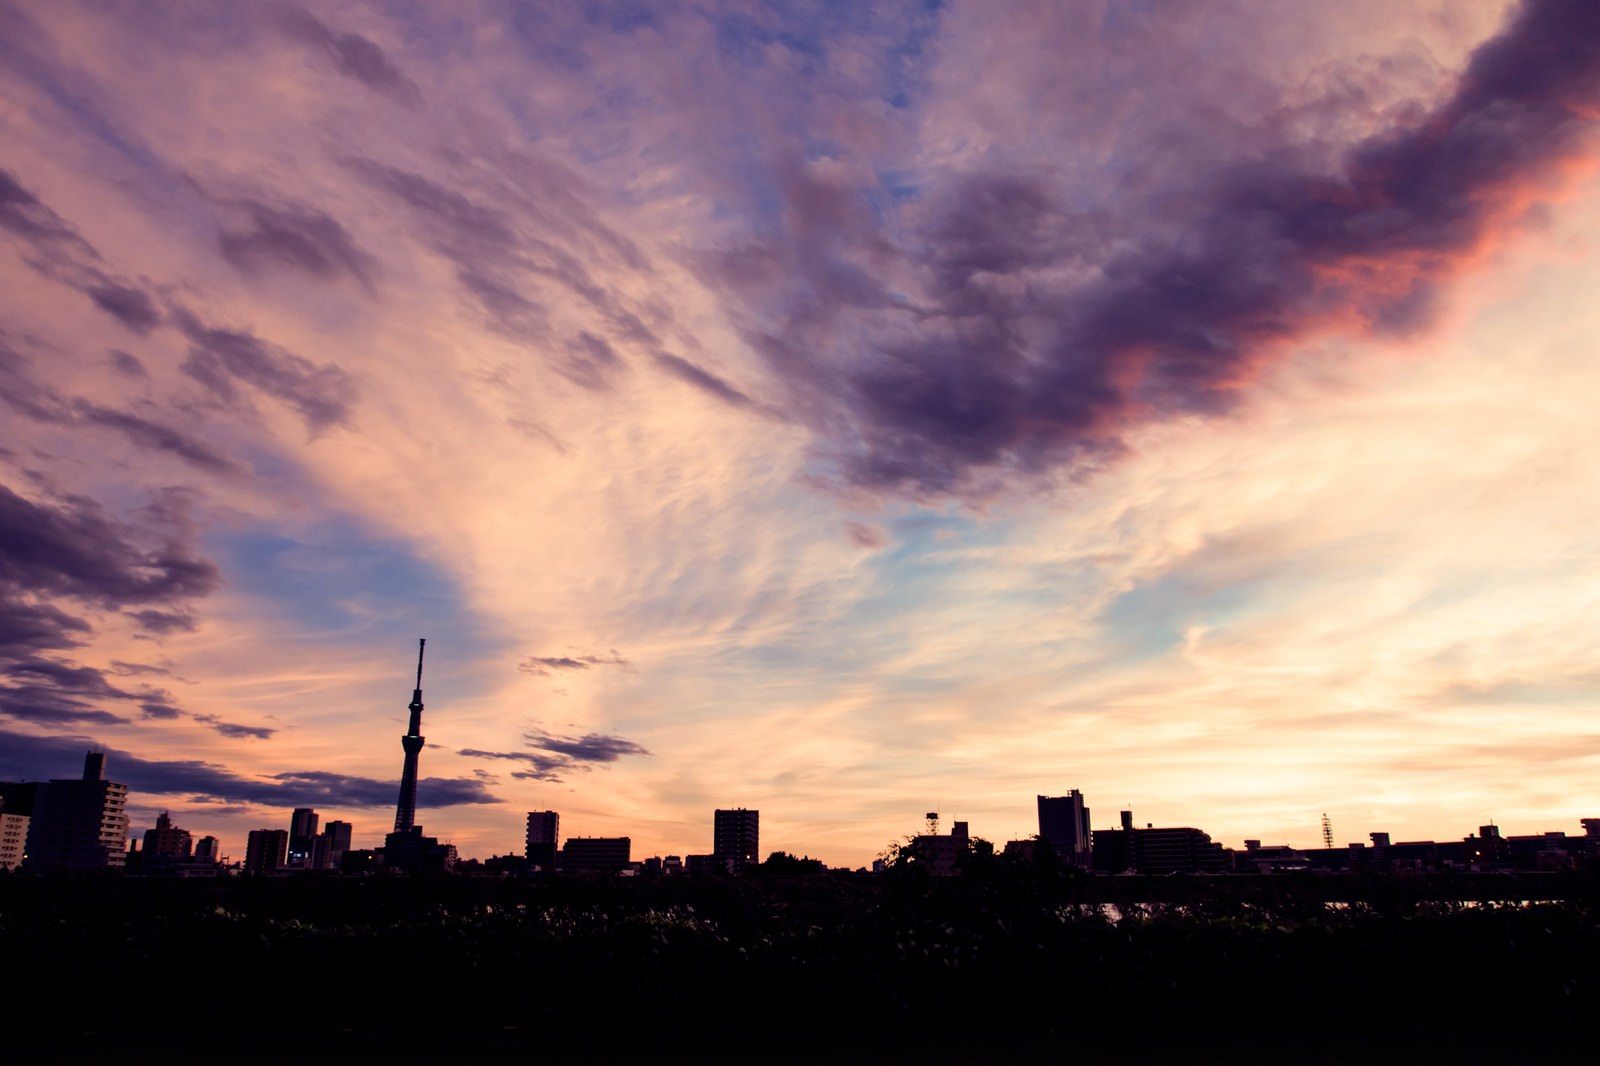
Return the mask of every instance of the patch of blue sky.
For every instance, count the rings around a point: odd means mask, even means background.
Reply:
[[[1117,648],[1124,661],[1142,661],[1157,658],[1182,645],[1189,630],[1195,626],[1218,627],[1241,616],[1255,601],[1253,583],[1232,584],[1224,588],[1208,587],[1181,573],[1173,573],[1134,588],[1114,599],[1098,617],[1104,640]]]
[[[963,564],[946,552],[950,547],[971,548],[973,535],[985,540],[999,539],[1000,531],[988,530],[961,516],[916,512],[894,522],[895,546],[864,559],[846,578],[851,587],[847,608],[837,609],[841,594],[837,589],[821,589],[788,602],[794,621],[772,640],[731,644],[718,654],[719,668],[735,671],[756,671],[766,689],[781,689],[803,682],[818,694],[860,678],[878,675],[885,665],[914,652],[916,636],[903,622],[907,615],[952,596],[952,584],[963,580]],[[923,690],[937,690],[943,682],[930,678]]]
[[[455,580],[443,569],[417,555],[408,544],[394,539],[374,538],[352,520],[339,519],[327,521],[296,537],[262,527],[236,534],[212,532],[205,547],[222,568],[229,587],[257,602],[289,639],[346,642],[365,648],[413,648],[417,637],[428,637],[432,646],[448,645],[451,659],[460,664],[482,661],[507,646],[505,637],[494,634],[470,611]]]

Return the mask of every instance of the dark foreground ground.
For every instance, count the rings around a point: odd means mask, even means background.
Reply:
[[[17,1062],[381,1061],[736,1062],[1435,1063],[1600,1061],[1600,895],[1593,874],[1570,877],[1544,902],[1462,904],[1416,882],[1383,882],[1330,906],[1314,883],[1167,886],[1158,905],[1124,899],[1111,918],[1080,881],[1051,872],[993,870],[937,883],[910,877],[578,882],[302,878],[258,881],[0,878],[0,1009],[29,1052]]]

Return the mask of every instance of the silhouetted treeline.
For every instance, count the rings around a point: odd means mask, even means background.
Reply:
[[[1411,878],[1375,879],[1364,901],[1327,905],[1314,878],[1241,879],[1232,887],[1176,877],[1161,902],[1097,903],[1095,882],[1065,870],[995,866],[942,880],[899,870],[884,876],[776,876],[576,880],[337,878],[195,881],[127,878],[0,878],[0,948],[8,1007],[26,1018],[100,988],[86,1027],[158,1028],[180,1016],[198,1026],[249,1027],[292,1008],[298,1028],[462,1028],[514,1026],[607,1032],[677,1029],[705,1034],[746,1030],[926,1031],[928,1027],[1037,1033],[1358,1030],[1375,1032],[1576,1031],[1600,1025],[1600,877],[1589,871],[1570,874],[1559,902],[1478,905],[1428,899]]]

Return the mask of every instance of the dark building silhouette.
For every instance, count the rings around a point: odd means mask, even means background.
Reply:
[[[575,837],[568,839],[561,850],[558,865],[563,871],[582,872],[613,872],[623,870],[631,865],[631,838]]]
[[[1092,837],[1090,827],[1090,813],[1079,790],[1073,789],[1064,797],[1037,796],[1039,837],[1047,841],[1063,863],[1084,868],[1092,866]]]
[[[553,810],[528,812],[525,842],[525,856],[527,861],[546,871],[554,870],[559,843],[559,814]]]
[[[90,752],[86,754],[82,779],[55,779],[38,785],[34,791],[27,843],[28,869],[55,871],[122,869],[126,862],[128,823],[126,808],[128,786],[105,779],[105,753]]]
[[[968,823],[964,821],[953,821],[951,834],[928,833],[914,836],[910,844],[910,857],[914,863],[927,869],[931,876],[952,876],[959,872],[962,859],[971,852],[971,842]],[[938,817],[930,812],[930,827]]]
[[[714,813],[714,827],[712,855],[717,859],[730,860],[735,863],[759,863],[759,811],[740,808],[731,810],[717,809]]]
[[[395,833],[408,833],[415,827],[416,801],[419,755],[426,741],[420,733],[421,715],[424,708],[421,685],[425,638],[419,640],[419,653],[415,688],[408,708],[410,713],[408,732],[401,738],[405,756],[394,827]]]
[[[420,732],[423,704],[421,683],[426,639],[419,639],[416,685],[408,708],[410,713],[408,732],[402,739],[405,758],[393,832],[386,836],[384,847],[373,850],[377,860],[386,869],[408,872],[444,871],[454,868],[457,858],[455,845],[439,843],[438,838],[424,836],[422,827],[416,824],[416,810],[419,754],[426,741]]]
[[[350,850],[352,838],[352,827],[350,823],[338,820],[332,820],[327,823],[322,833],[315,838],[312,851],[312,868],[318,870],[339,870],[342,866],[344,854]]]
[[[247,838],[247,848],[242,872],[247,875],[264,875],[276,872],[285,865],[289,839],[288,831],[280,829],[263,829],[251,830]]]
[[[320,820],[316,810],[308,808],[295,808],[292,812],[286,863],[291,868],[310,869]]]
[[[207,835],[195,843],[193,851],[193,860],[198,863],[209,863],[214,864],[220,861],[219,841],[215,836]]]
[[[172,825],[169,812],[164,811],[158,816],[155,828],[144,831],[141,858],[143,868],[147,873],[173,869],[178,864],[188,862],[191,857],[192,839],[189,831]]]
[[[26,852],[26,841],[30,819],[30,815],[7,809],[6,793],[0,789],[0,871],[13,871],[20,865]]]
[[[1095,831],[1092,842],[1093,869],[1100,872],[1116,873],[1126,871],[1157,875],[1184,872],[1221,872],[1231,867],[1230,859],[1224,848],[1202,831],[1193,827],[1170,828],[1147,827],[1143,829],[1126,828],[1132,821],[1129,813],[1122,829]]]
[[[422,827],[414,826],[410,829],[387,834],[383,847],[374,851],[384,869],[410,873],[449,871],[455,867],[458,856],[454,844],[441,844],[436,838],[423,835]]]

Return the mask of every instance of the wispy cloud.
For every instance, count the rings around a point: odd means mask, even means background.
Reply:
[[[585,671],[597,666],[614,666],[631,669],[632,664],[613,648],[607,655],[584,654],[561,656],[529,657],[518,663],[518,671],[539,676],[550,676],[553,671]]]
[[[392,806],[395,801],[395,782],[319,770],[283,771],[257,779],[237,774],[216,764],[200,760],[149,760],[108,747],[107,772],[109,778],[127,783],[134,792],[193,797],[203,801],[252,804],[274,807],[326,805],[365,808]],[[6,733],[0,749],[0,775],[12,779],[37,776],[43,771],[48,776],[75,776],[86,747],[96,746],[86,739]],[[494,803],[498,799],[477,779],[424,779],[418,783],[419,795],[429,808]]]
[[[496,752],[465,748],[457,754],[472,758],[507,760],[527,764],[528,769],[513,771],[511,776],[521,779],[560,782],[573,771],[589,771],[594,764],[610,764],[629,756],[649,756],[651,752],[638,743],[619,736],[596,733],[590,733],[579,736],[560,736],[535,727],[523,734],[530,751]]]

